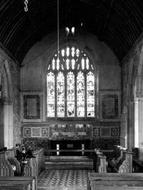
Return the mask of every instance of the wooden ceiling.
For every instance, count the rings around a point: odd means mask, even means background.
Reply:
[[[122,60],[132,47],[136,41],[142,33],[143,29],[143,0],[59,0],[59,25],[61,29],[67,25],[74,26],[84,31],[92,33],[97,36],[99,40],[103,41],[111,48],[118,58],[120,60]],[[49,33],[57,30],[57,0],[28,0],[28,12],[24,12],[24,0],[0,0],[0,42],[2,47],[7,51],[21,64],[22,61],[25,55],[32,45]]]

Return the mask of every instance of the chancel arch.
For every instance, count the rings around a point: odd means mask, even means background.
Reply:
[[[120,128],[120,101],[121,81],[120,76],[121,72],[121,68],[118,60],[112,51],[108,47],[107,45],[100,41],[94,36],[86,34],[82,36],[82,35],[68,41],[63,34],[60,39],[59,53],[57,50],[55,36],[51,34],[47,36],[38,43],[33,46],[27,54],[22,64],[21,73],[21,80],[22,116],[23,140],[26,141],[32,140],[37,142],[45,140],[48,144],[45,148],[48,149],[55,148],[56,143],[60,145],[63,149],[72,144],[77,146],[76,149],[80,149],[84,143],[86,148],[99,147],[105,148],[109,145],[119,144]]]

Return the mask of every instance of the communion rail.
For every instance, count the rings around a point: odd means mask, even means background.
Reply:
[[[85,156],[85,155],[93,160],[93,169],[95,172],[104,173],[102,172],[107,172],[107,166],[106,155],[105,157],[104,153],[110,153],[113,151],[111,150],[107,150],[91,149],[84,149],[83,145],[82,148],[83,149],[68,149],[70,150],[64,149],[59,149],[59,147],[58,145],[56,150],[54,149],[49,149],[48,152],[50,156],[52,152],[53,153],[56,153],[56,156],[60,156],[62,152],[63,153],[74,153],[76,152],[81,153],[81,156]],[[86,154],[87,152],[88,154],[88,155]]]

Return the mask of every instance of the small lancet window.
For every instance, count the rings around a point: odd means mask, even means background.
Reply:
[[[81,65],[83,71],[85,67],[85,59],[83,57],[81,60]]]
[[[73,71],[75,68],[75,59],[72,59],[71,62],[71,66]]]
[[[52,69],[55,70],[55,59],[53,59],[52,62]]]
[[[71,56],[74,57],[75,55],[75,47],[72,47],[71,50]]]
[[[86,69],[89,70],[89,60],[90,59],[86,58]]]
[[[63,49],[62,48],[61,53],[62,57],[66,56],[65,55],[65,50]]]
[[[66,56],[68,57],[70,54],[70,48],[68,46],[66,49]]]

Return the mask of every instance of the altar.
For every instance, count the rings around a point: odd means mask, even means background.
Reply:
[[[89,152],[85,152],[85,150],[89,150],[92,149],[92,141],[88,139],[86,140],[51,140],[50,143],[50,147],[51,151],[50,155],[67,156],[78,156],[89,155]]]
[[[55,124],[51,123],[45,123],[37,124],[33,123],[29,124],[24,124],[22,127],[23,143],[26,144],[32,144],[32,147],[36,148],[41,147],[39,148],[44,148],[46,155],[76,155],[81,156],[85,155],[89,155],[90,150],[93,150],[94,148],[107,149],[111,149],[116,145],[120,143],[120,128],[119,123],[110,123],[109,125],[107,122],[105,127],[105,123],[95,123],[95,125],[89,123],[63,122],[55,122]],[[89,150],[89,152],[85,151],[85,150]]]
[[[50,153],[53,155],[79,155],[77,156],[83,155],[83,151],[86,149],[91,149],[92,147],[92,127],[91,125],[77,124],[71,124],[69,125],[57,125],[52,127],[50,133],[50,149],[53,150],[58,150],[55,152]]]

